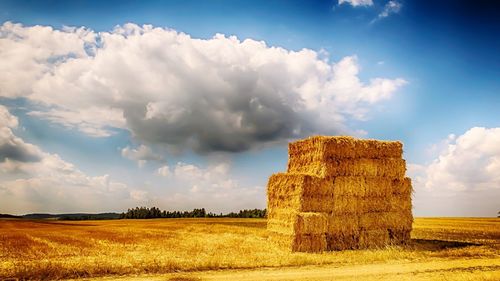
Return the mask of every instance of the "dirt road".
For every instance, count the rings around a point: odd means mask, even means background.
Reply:
[[[180,281],[197,280],[235,280],[239,281],[262,280],[396,280],[400,281],[405,280],[500,280],[500,259],[469,259],[429,261],[408,263],[374,264],[365,265],[339,266],[328,265],[324,266],[316,266],[273,268],[242,270],[227,270],[184,273],[177,273],[157,275],[130,276],[106,278],[93,278],[84,280],[107,280],[140,281],[151,280],[155,281],[176,280]]]

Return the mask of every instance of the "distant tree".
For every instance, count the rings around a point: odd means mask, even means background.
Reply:
[[[238,213],[232,212],[224,215],[223,213],[217,214],[209,212],[208,214],[204,208],[198,209],[193,209],[193,211],[162,211],[156,207],[146,208],[148,207],[136,207],[132,209],[128,209],[126,212],[120,214],[119,218],[124,219],[139,219],[162,218],[197,218],[208,217],[212,218],[217,217],[248,218],[266,218],[266,209],[260,210],[262,209],[240,210]]]

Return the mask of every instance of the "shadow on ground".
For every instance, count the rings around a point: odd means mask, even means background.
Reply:
[[[482,244],[471,243],[467,242],[451,241],[442,240],[428,239],[411,239],[409,247],[414,250],[435,251],[439,251],[448,249],[461,248],[472,246],[479,246]]]

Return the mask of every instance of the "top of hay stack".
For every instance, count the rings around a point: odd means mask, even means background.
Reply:
[[[311,159],[327,161],[331,159],[360,158],[401,158],[403,152],[402,147],[402,143],[398,141],[383,141],[367,139],[358,139],[347,136],[314,136],[306,139],[293,142],[289,144],[289,153],[290,157],[299,156],[303,157],[307,155]]]

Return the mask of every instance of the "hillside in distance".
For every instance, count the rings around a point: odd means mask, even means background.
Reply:
[[[120,219],[120,213],[115,213],[109,212],[111,213],[66,213],[60,214],[38,213],[33,213],[22,215],[0,214],[0,218],[25,219],[44,219],[65,220],[82,220],[91,219],[95,220],[106,219]]]

